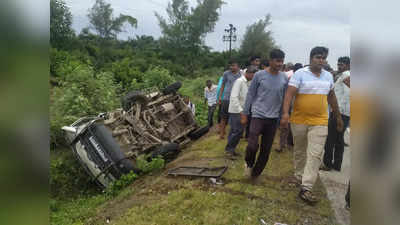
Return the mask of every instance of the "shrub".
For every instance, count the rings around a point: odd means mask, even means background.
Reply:
[[[64,139],[62,135],[61,127],[69,124],[80,117],[96,115],[101,112],[106,112],[119,106],[119,98],[117,95],[120,85],[115,84],[111,73],[102,73],[95,75],[93,71],[90,67],[81,64],[80,67],[74,71],[74,73],[66,77],[59,87],[53,87],[52,92],[50,110],[51,145],[54,147],[64,144]]]
[[[138,167],[142,172],[146,174],[154,171],[155,172],[160,170],[163,168],[164,168],[165,163],[164,159],[160,156],[161,157],[152,158],[150,162],[148,162],[145,158],[147,157],[143,155],[141,156],[139,156],[136,162]]]
[[[56,152],[52,151],[51,154],[52,156],[50,162],[50,193],[52,197],[60,197],[64,198],[78,196],[78,195],[87,194],[95,192],[99,190],[96,184],[92,181],[90,176],[86,172],[79,163],[74,157],[71,151],[64,151]]]
[[[124,174],[117,180],[112,183],[105,191],[106,194],[109,195],[113,196],[117,195],[120,191],[126,187],[131,184],[136,180],[138,176],[132,171],[128,172],[130,173]]]

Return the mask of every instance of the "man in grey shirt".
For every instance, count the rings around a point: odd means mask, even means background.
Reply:
[[[250,105],[252,118],[250,126],[250,132],[248,140],[248,145],[246,150],[245,165],[245,170],[247,175],[253,178],[258,177],[264,169],[267,163],[275,134],[283,100],[288,81],[286,74],[280,71],[283,64],[285,55],[284,52],[279,49],[275,49],[270,52],[269,68],[256,73],[248,90],[244,111],[241,115],[241,121],[243,125],[247,124],[248,118],[247,118],[250,113]],[[260,134],[262,137],[260,148],[260,152],[256,161],[256,156],[258,149],[258,141]]]
[[[220,90],[224,90],[222,91],[224,92],[220,91],[218,98],[218,103],[220,104],[221,112],[220,134],[220,139],[224,139],[225,133],[225,129],[229,116],[229,111],[228,113],[229,106],[230,96],[233,84],[241,75],[240,73],[240,69],[239,65],[237,61],[231,60],[230,63],[230,70],[224,72],[222,85]],[[223,99],[222,97],[223,94]]]

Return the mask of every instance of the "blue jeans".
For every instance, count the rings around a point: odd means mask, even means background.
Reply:
[[[225,149],[228,152],[234,152],[240,140],[243,135],[244,128],[242,124],[240,122],[240,113],[230,113],[229,118],[230,131],[228,137],[228,141],[227,145]]]

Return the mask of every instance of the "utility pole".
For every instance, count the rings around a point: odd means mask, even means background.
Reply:
[[[223,42],[229,41],[229,58],[231,58],[231,51],[232,41],[235,42],[236,42],[237,38],[236,33],[236,28],[231,24],[229,24],[229,29],[225,29],[225,31],[227,34],[228,35],[223,35]]]

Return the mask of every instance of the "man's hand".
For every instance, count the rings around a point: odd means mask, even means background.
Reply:
[[[289,119],[289,115],[290,114],[286,113],[282,115],[280,122],[280,126],[282,129],[287,128],[288,128]]]
[[[240,121],[243,126],[246,126],[248,121],[247,115],[243,113],[240,113],[241,119]]]
[[[338,132],[342,132],[344,127],[344,124],[342,119],[341,116],[338,116],[337,119],[337,130]]]

